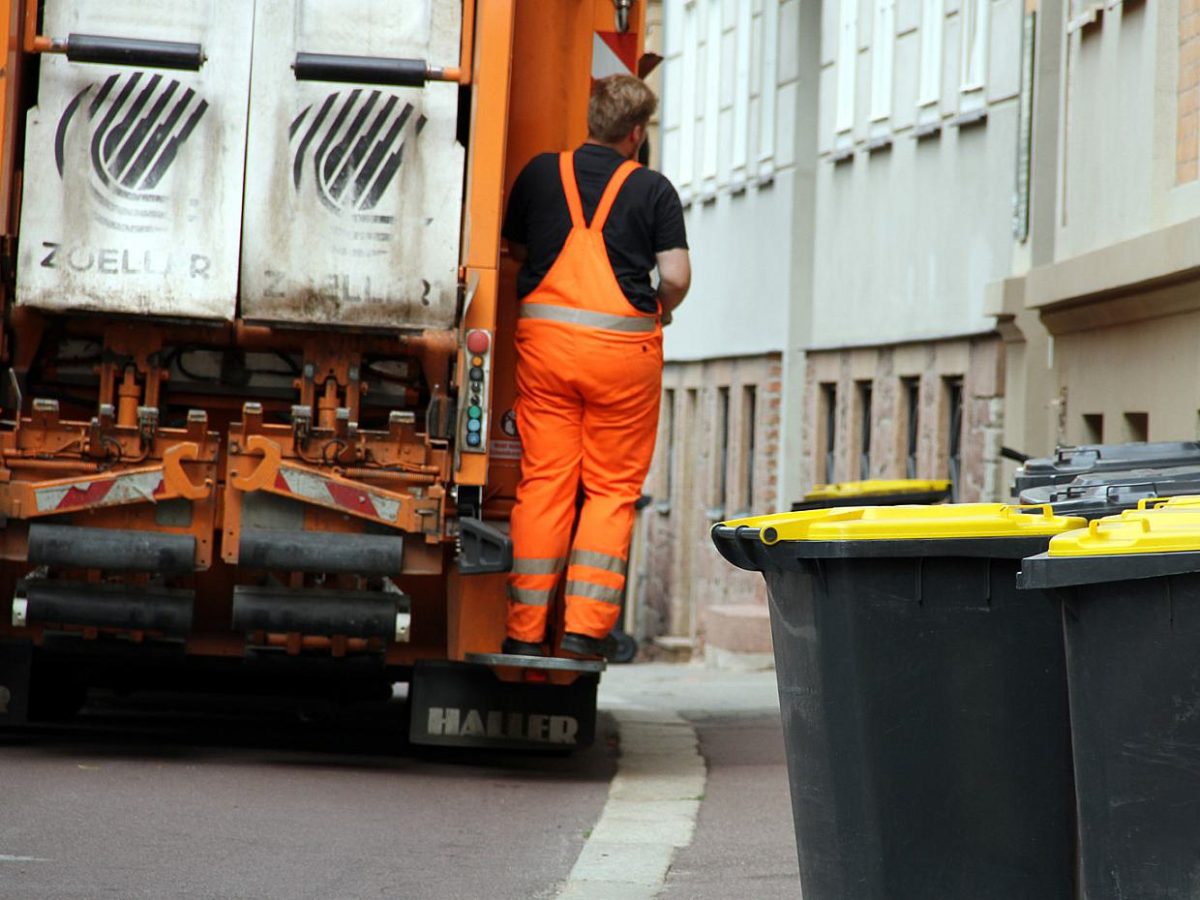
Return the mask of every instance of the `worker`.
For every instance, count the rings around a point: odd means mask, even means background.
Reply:
[[[565,568],[565,620],[557,649],[563,656],[596,657],[620,613],[634,509],[651,462],[657,433],[662,377],[662,329],[686,295],[691,277],[682,207],[677,192],[665,177],[634,162],[658,100],[637,77],[616,75],[596,80],[588,105],[588,140],[573,152],[539,154],[524,167],[512,188],[503,230],[511,255],[523,264],[516,279],[519,300],[516,420],[523,451],[521,476],[511,522],[514,561],[508,584],[509,600],[504,654],[544,655],[548,612]],[[575,519],[580,486],[584,499]]]

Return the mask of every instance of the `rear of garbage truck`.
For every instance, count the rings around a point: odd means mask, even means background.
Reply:
[[[579,746],[592,740],[599,663],[548,659],[538,667],[494,655],[504,634],[507,523],[522,451],[513,421],[514,264],[501,255],[499,232],[504,193],[526,159],[582,140],[589,79],[620,64],[633,69],[641,45],[642,5],[599,0],[424,0],[184,0],[166,5],[120,0],[14,0],[0,3],[5,22],[0,187],[3,323],[0,434],[0,609],[0,713],[7,725],[72,708],[90,687],[266,689],[344,697],[383,697],[396,681],[411,681],[412,740],[431,744]]]

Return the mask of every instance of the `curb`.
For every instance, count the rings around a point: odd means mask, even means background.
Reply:
[[[567,900],[651,900],[662,890],[676,849],[691,844],[707,779],[706,765],[699,752],[697,735],[693,727],[677,713],[636,708],[615,708],[610,710],[617,723],[621,753],[605,806],[558,897]]]

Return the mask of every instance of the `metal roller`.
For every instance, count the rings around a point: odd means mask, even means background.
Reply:
[[[274,531],[262,529],[243,529],[239,546],[239,564],[244,567],[274,570],[280,569],[322,573],[342,573],[364,575],[393,575],[403,572],[403,538],[398,535],[385,535]]]
[[[426,61],[422,60],[298,52],[293,67],[296,80],[330,82],[374,84],[413,87],[423,87],[431,74]]]
[[[29,527],[28,561],[34,564],[76,568],[93,568],[108,571],[141,571],[167,575],[188,574],[195,570],[195,538],[190,535],[143,531],[84,527],[35,523]]]
[[[125,585],[97,584],[40,580],[20,580],[17,585],[12,607],[12,623],[14,627],[26,627],[37,624],[50,624],[162,632],[171,637],[186,637],[191,628],[195,592],[188,590],[141,588]]]
[[[296,633],[310,635],[382,638],[389,641],[407,641],[409,637],[410,603],[407,595],[396,593],[312,589],[308,590],[266,586],[238,586],[234,588],[232,621],[234,629],[241,632]]]
[[[198,71],[205,61],[202,46],[196,43],[135,39],[72,33],[68,36],[64,50],[67,59],[73,62],[136,66],[155,68]]]

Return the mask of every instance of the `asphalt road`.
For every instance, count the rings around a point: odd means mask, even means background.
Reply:
[[[461,752],[409,746],[405,739],[403,703],[339,713],[272,702],[159,697],[152,702],[96,701],[72,724],[0,735],[0,898],[144,897],[261,898],[528,898],[551,897],[568,874],[603,806],[615,765],[609,740],[613,726],[602,717],[595,747],[572,756]]]

